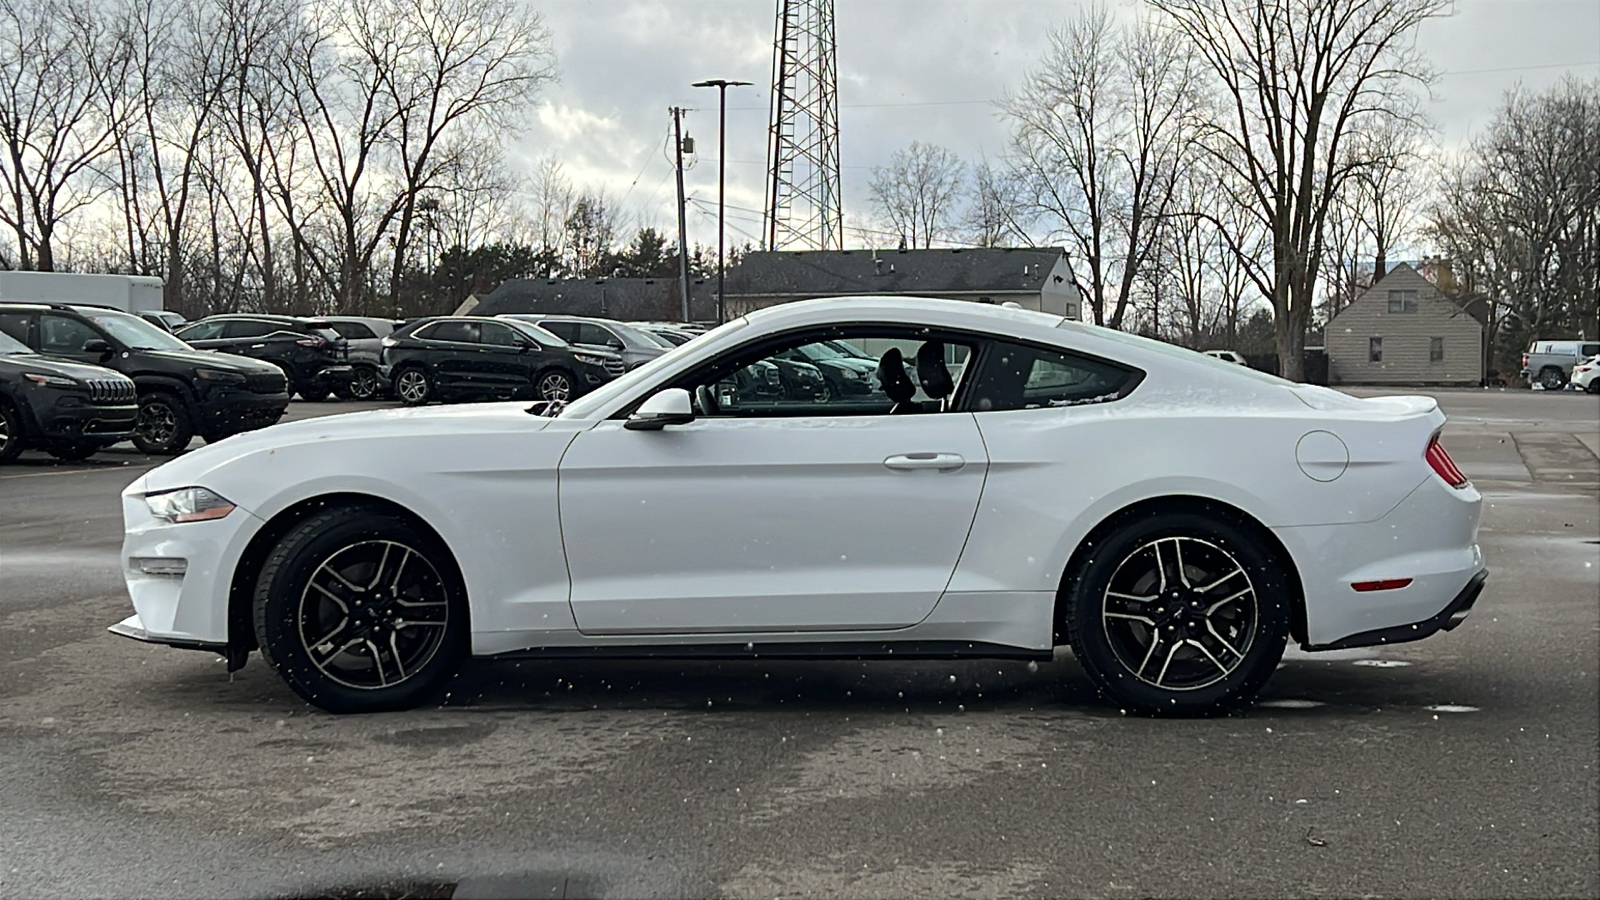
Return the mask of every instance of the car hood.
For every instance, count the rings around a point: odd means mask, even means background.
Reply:
[[[851,358],[840,358],[838,359],[828,359],[811,362],[807,364],[817,367],[829,367],[851,371],[859,373],[876,371],[876,364],[863,359]]]
[[[184,366],[202,365],[211,368],[244,374],[281,373],[280,369],[272,364],[253,359],[219,351],[205,350],[196,348],[191,350],[147,350],[137,351],[143,359],[168,362]]]
[[[0,371],[8,370],[23,373],[35,373],[59,375],[81,380],[92,379],[115,379],[123,377],[115,371],[96,365],[67,361],[36,354],[0,354]]]
[[[443,439],[459,444],[461,454],[471,455],[474,442],[490,435],[538,432],[554,420],[528,414],[528,401],[437,407],[384,409],[305,419],[241,433],[190,452],[149,472],[143,490],[154,491],[197,485],[206,486],[210,477],[226,468],[230,482],[256,460],[290,450],[301,451],[323,442],[338,442],[344,446],[338,451],[351,471],[359,471],[367,454],[403,455],[420,442]]]

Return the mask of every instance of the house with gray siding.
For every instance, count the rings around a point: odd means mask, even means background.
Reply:
[[[1329,365],[1329,383],[1336,385],[1480,385],[1484,378],[1484,324],[1470,311],[1442,294],[1434,285],[1408,264],[1399,264],[1333,317],[1325,328],[1325,344]]]

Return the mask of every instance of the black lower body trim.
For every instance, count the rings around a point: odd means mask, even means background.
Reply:
[[[1462,622],[1482,592],[1488,573],[1486,569],[1476,573],[1459,593],[1442,611],[1423,621],[1364,632],[1348,636],[1328,644],[1318,645],[1302,644],[1302,649],[1308,651],[1332,650],[1410,642],[1426,638],[1442,630],[1451,631]]]
[[[1053,655],[1053,649],[1038,650],[983,642],[955,641],[819,641],[815,642],[762,642],[715,644],[562,646],[510,651],[486,657],[493,659],[675,659],[702,660],[775,659],[788,660],[817,659],[1003,659],[1049,661]]]

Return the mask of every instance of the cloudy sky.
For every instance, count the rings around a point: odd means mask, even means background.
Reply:
[[[755,86],[728,90],[728,241],[757,240],[761,207],[775,3],[771,0],[530,0],[552,30],[562,80],[547,91],[520,146],[528,157],[553,152],[578,188],[603,188],[638,223],[670,228],[674,221],[668,107],[693,107],[686,126],[700,150],[688,177],[690,241],[714,243],[717,160],[715,91],[689,87],[693,81],[720,77],[754,82]],[[1007,133],[991,102],[1016,87],[1044,50],[1048,29],[1085,5],[1077,0],[836,0],[842,171],[847,229],[855,212],[864,212],[871,169],[915,139],[944,145],[970,161],[1003,152]],[[1417,42],[1442,73],[1426,106],[1445,148],[1458,147],[1488,121],[1503,92],[1519,83],[1540,90],[1568,73],[1600,77],[1600,3],[1595,0],[1457,0],[1455,15],[1425,24]],[[1108,0],[1113,9],[1130,13],[1138,0]]]

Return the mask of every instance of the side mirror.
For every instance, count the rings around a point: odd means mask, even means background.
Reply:
[[[82,348],[82,352],[98,354],[103,358],[107,357],[114,352],[113,348],[107,341],[99,339],[92,339],[85,342]]]
[[[616,351],[621,351],[625,349],[624,344],[619,340],[614,339],[606,342],[605,346]]]
[[[689,392],[679,388],[669,388],[660,391],[645,400],[625,423],[624,427],[630,430],[660,430],[669,425],[687,424],[695,419]]]

